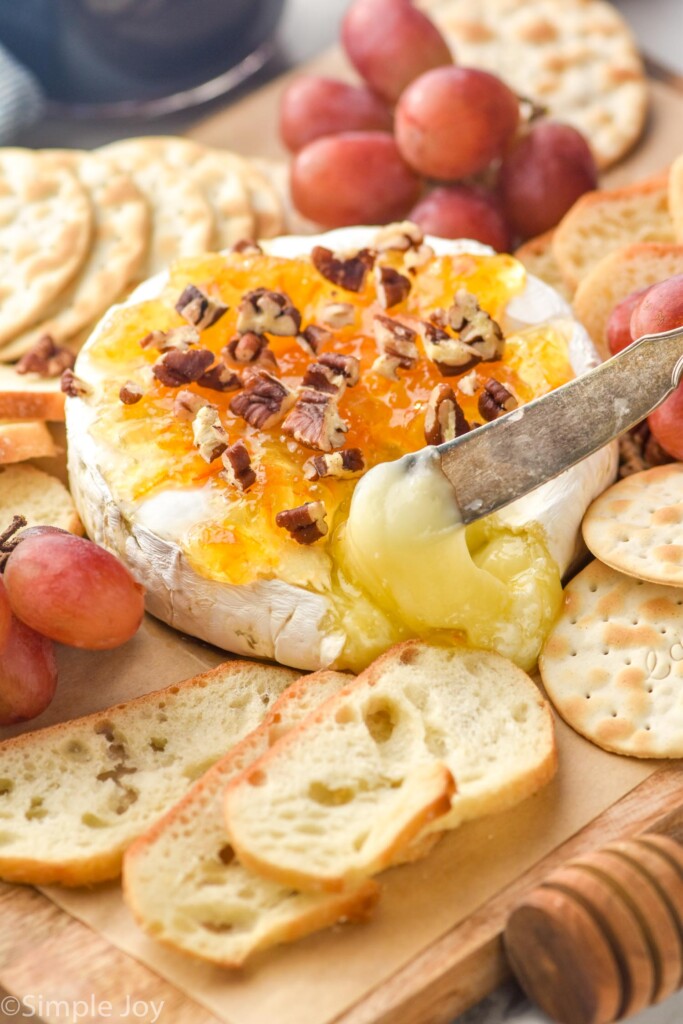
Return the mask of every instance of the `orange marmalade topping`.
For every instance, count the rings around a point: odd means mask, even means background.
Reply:
[[[370,272],[360,293],[346,291],[324,279],[307,258],[286,259],[260,254],[209,255],[176,263],[160,297],[115,311],[87,354],[103,382],[96,399],[97,415],[92,431],[115,455],[106,476],[118,500],[129,507],[161,491],[206,488],[210,494],[206,517],[188,530],[182,545],[196,572],[237,585],[270,576],[323,589],[333,570],[331,558],[335,528],[345,519],[356,480],[325,478],[315,483],[305,478],[302,466],[316,452],[283,435],[281,422],[266,430],[255,430],[228,409],[236,392],[221,393],[192,384],[187,388],[215,405],[231,444],[242,438],[249,450],[257,481],[245,494],[222,478],[221,458],[207,465],[193,442],[192,424],[173,415],[175,391],[152,377],[151,366],[161,355],[156,349],[142,349],[139,342],[152,330],[166,330],[186,324],[174,306],[184,288],[191,283],[230,307],[216,324],[202,332],[200,344],[217,355],[234,336],[238,307],[245,292],[261,287],[286,293],[302,316],[302,329],[312,324],[323,325],[324,308],[331,303],[349,303],[353,308],[353,324],[331,330],[332,338],[320,349],[355,355],[361,363],[360,383],[346,389],[339,402],[339,413],[348,426],[343,448],[360,448],[367,468],[424,447],[424,414],[431,390],[446,379],[453,387],[467,419],[481,422],[476,403],[486,380],[492,376],[511,390],[521,404],[566,382],[573,376],[563,336],[547,324],[507,335],[503,359],[477,366],[474,395],[458,389],[458,377],[444,378],[422,351],[414,369],[400,370],[396,381],[370,371],[379,353],[371,324],[377,312],[414,326],[438,308],[447,308],[461,287],[475,294],[482,308],[505,327],[504,306],[525,287],[525,270],[513,257],[460,255],[433,259],[415,273],[404,271],[401,254],[391,252],[378,259],[411,277],[412,287],[406,300],[386,311],[377,302],[375,278]],[[324,502],[330,533],[309,548],[302,548],[274,521],[277,513],[309,501]],[[278,361],[280,378],[292,388],[298,387],[307,368],[316,359],[292,337],[270,337],[268,345]],[[117,396],[126,380],[140,384],[144,393],[137,404],[125,405]],[[234,365],[240,375],[246,367]]]

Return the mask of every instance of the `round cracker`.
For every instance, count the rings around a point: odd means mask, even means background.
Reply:
[[[146,252],[150,231],[150,218],[147,203],[128,174],[118,169],[114,163],[101,155],[75,150],[55,150],[42,152],[43,159],[49,166],[64,167],[76,174],[90,198],[94,215],[94,232],[89,254],[73,282],[63,290],[43,313],[40,323],[15,338],[7,347],[11,358],[18,358],[31,348],[40,337],[48,332],[59,344],[69,340],[102,315],[121,295],[127,284],[139,274]]]
[[[250,166],[266,178],[278,196],[283,213],[285,233],[297,235],[305,235],[318,233],[322,230],[321,226],[307,219],[297,211],[292,202],[290,188],[290,170],[288,161],[265,158],[250,158]]]
[[[12,338],[42,315],[43,311],[61,290],[67,286],[85,260],[91,241],[93,216],[88,195],[74,174],[69,169],[47,166],[38,154],[30,150],[1,149],[0,158],[0,343]]]
[[[597,558],[621,572],[640,579],[673,586],[683,586],[683,463],[671,463],[628,476],[608,489],[589,507],[582,524],[583,537],[587,546]]]
[[[246,184],[247,164],[242,158],[230,153],[210,150],[188,139],[170,136],[152,136],[125,140],[109,145],[102,150],[132,173],[135,166],[149,164],[170,171],[190,182],[201,194],[211,213],[212,224],[209,238],[202,250],[227,248],[241,239],[255,237],[255,219],[252,213],[249,191]]]
[[[430,0],[420,1],[445,35],[461,66],[476,66],[501,76],[513,90],[545,106],[553,118],[576,126],[591,143],[599,167],[606,168],[622,157],[637,141],[643,129],[647,111],[647,86],[644,69],[631,31],[622,16],[604,0]]]
[[[566,586],[563,610],[548,639],[538,662],[546,692],[560,715],[575,730],[604,749],[629,756],[663,758],[683,756],[683,594],[677,589],[627,577],[595,560]]]
[[[247,186],[256,223],[255,229],[257,238],[271,238],[280,235],[285,227],[284,205],[275,187],[264,173],[250,161],[247,161]]]

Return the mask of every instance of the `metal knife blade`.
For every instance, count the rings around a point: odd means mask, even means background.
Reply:
[[[613,358],[552,392],[469,433],[437,447],[443,472],[453,487],[464,523],[473,522],[502,508],[558,475],[634,426],[662,402],[677,386],[683,373],[683,327],[667,332],[641,337]]]

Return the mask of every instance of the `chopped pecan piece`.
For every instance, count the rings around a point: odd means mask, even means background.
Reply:
[[[51,378],[59,376],[67,369],[72,369],[75,363],[75,354],[67,348],[58,346],[51,335],[45,334],[26,352],[16,365],[16,372],[20,374],[36,373],[42,377]]]
[[[296,395],[284,383],[264,369],[259,368],[251,373],[242,392],[231,400],[230,409],[234,414],[242,417],[248,424],[258,429],[267,429],[280,421],[296,401]]]
[[[133,405],[140,401],[143,396],[143,389],[138,383],[129,380],[124,383],[119,392],[119,397],[122,403],[128,405]]]
[[[389,224],[379,229],[374,240],[374,245],[378,252],[397,251],[405,252],[410,249],[419,247],[423,243],[424,237],[421,228],[416,224],[410,221],[405,221]]]
[[[79,377],[75,375],[72,369],[68,368],[63,371],[61,378],[61,391],[70,397],[85,397],[89,395],[93,392],[93,388]]]
[[[332,352],[319,355],[317,362],[331,369],[336,373],[344,376],[347,386],[352,387],[356,385],[360,378],[360,362],[355,356]]]
[[[144,349],[154,348],[161,352],[166,352],[174,349],[186,352],[191,346],[199,343],[200,337],[199,332],[193,327],[188,325],[179,327],[166,331],[154,330],[141,339],[140,346]]]
[[[348,258],[339,257],[331,250],[322,246],[315,246],[311,252],[311,260],[317,271],[330,282],[347,291],[358,292],[362,290],[368,271],[372,268],[374,261],[374,255],[367,249],[361,250],[356,254]]]
[[[189,421],[193,420],[199,410],[204,407],[210,404],[205,398],[188,390],[181,390],[176,393],[174,400],[173,409],[174,416],[179,419],[185,421]]]
[[[206,372],[214,360],[213,352],[203,349],[190,349],[186,351],[171,349],[163,354],[152,367],[153,374],[164,386],[175,388],[196,381]]]
[[[353,356],[336,353],[322,353],[316,362],[310,364],[302,381],[303,388],[311,388],[339,396],[343,393],[347,385],[351,387],[358,383],[359,377],[359,361]]]
[[[413,274],[427,264],[434,258],[435,253],[432,247],[425,243],[415,248],[409,250],[405,253],[403,262],[406,269]]]
[[[460,392],[471,397],[475,395],[479,385],[478,375],[476,370],[472,370],[460,379],[457,383],[457,387]]]
[[[210,328],[224,316],[229,307],[225,304],[211,297],[196,285],[189,284],[182,292],[175,306],[176,311],[191,325],[200,331]]]
[[[297,336],[301,323],[301,315],[284,292],[272,291],[265,288],[259,288],[248,292],[244,295],[238,308],[237,327],[238,333],[254,332],[258,334],[268,333],[280,336]]]
[[[410,280],[391,267],[377,265],[375,272],[378,299],[383,308],[388,309],[404,301],[407,297],[411,288]]]
[[[455,295],[454,302],[448,312],[450,326],[459,333],[460,340],[472,348],[479,356],[482,361],[492,361],[502,358],[505,345],[502,330],[496,321],[485,311],[481,309],[475,296],[461,288]]]
[[[317,355],[323,345],[332,340],[332,333],[325,328],[315,325],[310,325],[297,335],[297,342],[310,354]]]
[[[320,501],[304,503],[300,506],[277,513],[275,519],[276,525],[287,530],[295,541],[301,544],[311,544],[325,536],[328,531],[325,505]]]
[[[470,428],[451,386],[447,384],[439,384],[432,391],[429,400],[425,417],[424,432],[427,444],[436,445],[449,441],[468,432]]]
[[[224,348],[222,354],[236,362],[243,363],[251,363],[256,361],[268,344],[267,339],[261,334],[252,331],[248,331],[232,338]]]
[[[325,454],[311,457],[304,464],[303,469],[305,477],[314,482],[326,477],[333,477],[343,479],[350,479],[361,475],[365,468],[365,461],[361,450],[357,448],[349,448],[329,454]]]
[[[319,318],[329,327],[335,329],[340,329],[346,326],[350,326],[354,324],[356,315],[354,307],[351,303],[339,302],[326,304],[319,312]]]
[[[245,492],[256,482],[256,474],[251,465],[251,457],[245,443],[240,440],[222,452],[222,461],[225,468],[219,475],[233,486]]]
[[[283,423],[283,431],[305,446],[328,452],[343,445],[344,437],[348,427],[339,414],[336,396],[309,388],[304,388],[299,399]]]
[[[481,362],[481,356],[458,338],[453,337],[445,330],[433,323],[424,322],[419,326],[426,354],[429,359],[433,361],[443,376],[452,376],[467,372]]]
[[[246,255],[259,255],[263,253],[262,249],[255,241],[248,239],[241,239],[234,243],[230,251],[234,253],[238,253]]]
[[[391,379],[397,379],[397,369],[411,369],[416,365],[419,353],[416,342],[417,334],[412,329],[397,321],[382,315],[375,315],[373,324],[373,328],[380,355],[373,364],[372,372],[378,373]]]
[[[220,421],[218,410],[215,406],[208,404],[203,406],[197,411],[192,424],[194,444],[198,449],[200,455],[207,463],[211,463],[227,449],[229,442],[229,438]]]
[[[484,420],[491,421],[506,413],[511,411],[518,407],[518,403],[515,397],[504,385],[493,378],[489,378],[485,383],[484,388],[478,400],[478,409]]]
[[[211,367],[198,379],[197,383],[201,386],[211,390],[222,392],[228,392],[238,390],[243,387],[243,382],[239,375],[222,363],[218,363]]]

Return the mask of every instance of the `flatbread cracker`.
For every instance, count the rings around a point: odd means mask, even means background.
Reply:
[[[93,216],[89,198],[74,174],[65,168],[47,167],[36,152],[19,149],[0,149],[0,344],[12,338],[42,315],[43,311],[75,275],[86,258],[91,240]]]
[[[545,106],[553,118],[576,126],[589,140],[599,166],[604,169],[619,160],[637,141],[645,124],[647,108],[647,85],[643,66],[630,28],[616,9],[603,0],[420,0],[420,4],[437,24],[453,49],[458,65],[479,67],[499,75],[517,92]]]
[[[39,323],[12,341],[12,356],[18,358],[31,348],[43,334],[49,334],[60,344],[74,337],[86,326],[99,318],[121,295],[127,284],[138,276],[145,257],[150,233],[150,219],[147,202],[128,174],[118,169],[114,162],[100,155],[74,150],[45,150],[41,155],[48,166],[65,167],[76,175],[90,197],[94,215],[94,232],[89,254],[73,282],[63,290],[43,313]]]
[[[254,165],[253,161],[247,160],[247,177],[246,182],[255,219],[255,237],[265,239],[275,237],[283,233],[285,226],[285,215],[284,204],[277,190],[263,171]]]
[[[557,710],[570,726],[603,749],[630,756],[662,758],[683,756],[683,593],[677,589],[629,578],[596,560],[571,581],[565,591],[564,608],[540,655],[539,666],[546,692]]]
[[[288,161],[265,158],[250,158],[250,166],[264,175],[271,184],[279,198],[284,212],[284,227],[287,234],[304,235],[315,234],[324,229],[319,225],[301,215],[292,203],[289,178],[290,170]]]
[[[619,571],[643,580],[683,587],[683,463],[671,463],[629,476],[608,489],[589,507],[582,524],[583,537],[587,546],[596,557]]]
[[[203,247],[203,251],[225,248],[244,238],[253,238],[255,234],[255,222],[246,181],[247,165],[243,159],[231,153],[210,150],[188,139],[170,136],[156,136],[129,139],[111,144],[101,149],[132,174],[136,167],[150,166],[172,172],[196,188],[209,208],[212,222],[210,234]],[[186,251],[181,255],[192,255]]]

